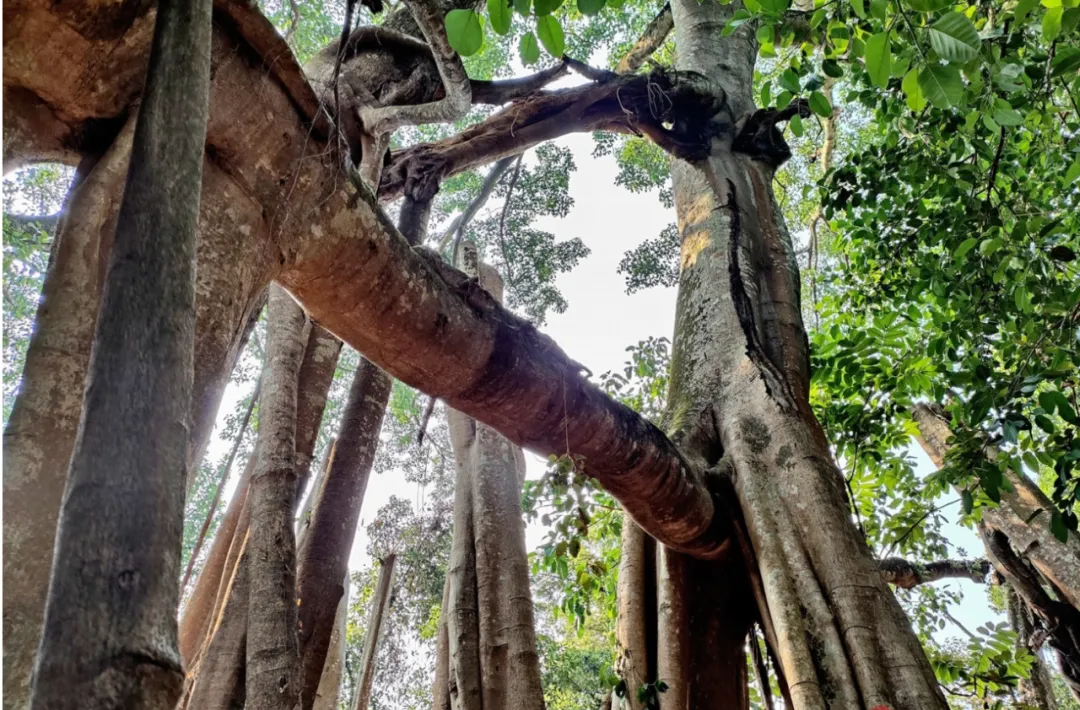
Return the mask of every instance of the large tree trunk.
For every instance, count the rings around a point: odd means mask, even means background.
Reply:
[[[391,378],[369,361],[361,359],[352,384],[344,413],[332,463],[319,490],[311,493],[317,497],[298,560],[297,597],[299,604],[301,659],[301,700],[304,708],[311,708],[322,675],[338,605],[345,591],[341,581],[347,575],[349,558],[371,469],[379,441],[379,434],[392,384]]]
[[[107,258],[110,251],[136,123],[133,115],[102,158],[86,158],[78,169],[57,230],[23,372],[22,382],[3,436],[3,555],[4,563],[3,632],[4,710],[22,710],[29,705],[31,675],[40,639],[60,505],[83,404],[83,395]]]
[[[798,277],[790,241],[772,194],[773,169],[768,162],[733,153],[715,142],[711,157],[698,164],[674,160],[672,170],[681,241],[681,271],[667,423],[685,454],[732,477],[753,550],[750,565],[759,569],[763,590],[759,610],[796,708],[890,708],[908,710],[946,707],[932,671],[900,606],[880,576],[869,551],[850,522],[842,477],[832,462],[823,434],[810,410],[807,340],[801,324]],[[689,0],[672,1],[679,69],[699,72],[725,94],[734,117],[753,111],[751,91],[756,44],[747,27],[722,40],[717,36],[735,8]],[[731,707],[745,706],[745,695],[728,697]]]
[[[371,607],[366,628],[359,669],[354,691],[352,710],[367,710],[370,700],[376,666],[376,655],[379,642],[386,624],[391,602],[396,558],[393,553],[382,560],[374,594],[371,601]]]
[[[129,168],[91,358],[85,404],[65,492],[31,705],[37,708],[137,707],[171,709],[179,698],[183,679],[176,620],[186,463],[188,453],[195,319],[195,234],[207,120],[210,61],[211,2],[164,0],[159,6],[144,96],[137,120]]]
[[[299,697],[296,589],[296,556],[293,516],[297,493],[296,444],[297,382],[309,326],[301,307],[286,293],[276,286],[271,288],[268,304],[269,320],[266,374],[260,406],[260,422],[256,466],[252,477],[250,494],[251,516],[248,556],[250,587],[246,660],[246,698],[253,708],[293,710]]]
[[[450,565],[450,606],[446,611],[450,654],[449,691],[456,708],[544,708],[535,635],[528,566],[520,502],[523,474],[517,448],[493,429],[451,409],[448,413],[457,472],[453,541]],[[498,301],[502,299],[502,281],[492,268],[478,264],[475,245],[466,242],[463,251],[465,272],[479,277],[480,285]]]

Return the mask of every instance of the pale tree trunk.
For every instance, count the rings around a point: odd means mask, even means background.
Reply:
[[[449,607],[446,611],[450,669],[447,675],[449,693],[455,708],[544,708],[543,701],[520,498],[523,473],[516,447],[491,428],[451,409],[448,413],[457,472],[453,542],[448,573],[450,577]],[[502,298],[502,281],[492,268],[478,264],[475,245],[465,242],[463,252],[464,273],[479,277],[481,286],[500,302]]]
[[[296,530],[297,548],[301,550],[305,542],[305,538],[310,526],[314,505],[319,496],[319,492],[332,465],[336,450],[336,437],[330,440],[327,449],[327,454],[322,466],[312,482],[310,492],[304,500],[304,504],[296,518]]]
[[[164,1],[159,4],[143,102],[138,115],[128,173],[91,356],[85,402],[63,502],[41,644],[33,683],[32,708],[138,707],[171,709],[179,698],[183,679],[182,662],[178,652],[176,615],[192,385],[195,314],[195,234],[208,110],[211,20],[211,0]]]
[[[343,343],[320,325],[314,324],[308,337],[297,383],[296,446],[297,500],[302,496],[310,475],[310,468],[327,401],[328,394],[336,369]]]
[[[246,657],[246,697],[251,706],[266,710],[293,710],[299,698],[296,587],[296,555],[293,518],[297,487],[296,448],[297,382],[309,325],[300,306],[282,289],[272,285],[268,303],[269,318],[266,375],[262,393],[256,467],[251,480],[249,498],[251,517],[248,556],[250,587]]]
[[[348,563],[364,496],[379,440],[379,434],[392,384],[391,378],[368,361],[361,358],[349,393],[332,462],[319,490],[311,493],[317,497],[298,557],[297,594],[299,605],[301,663],[300,679],[302,707],[311,708],[322,675],[337,609],[345,590],[341,581],[348,574]]]
[[[352,706],[352,710],[367,710],[370,700],[376,666],[376,655],[379,642],[384,630],[391,603],[395,571],[396,555],[391,554],[382,560],[366,628],[360,663],[360,667],[356,681]]]
[[[621,552],[617,593],[618,608],[616,630],[616,671],[624,685],[624,693],[614,701],[631,710],[640,710],[642,705],[637,696],[638,689],[645,684],[655,681],[656,663],[655,643],[657,619],[656,578],[655,570],[656,544],[629,516],[624,516],[621,540]]]
[[[807,339],[801,323],[798,274],[790,241],[772,194],[773,169],[767,162],[731,152],[715,142],[710,159],[694,165],[675,159],[672,170],[681,241],[681,271],[667,424],[685,454],[733,479],[763,587],[759,609],[796,709],[885,707],[897,710],[945,708],[945,702],[921,647],[893,594],[882,580],[870,552],[850,522],[842,478],[831,459],[824,436],[810,410]],[[734,118],[754,111],[750,87],[757,46],[747,27],[722,40],[718,35],[735,7],[676,0],[672,2],[679,70],[698,71],[724,94]],[[720,662],[745,676],[745,655],[728,643],[732,656]],[[727,699],[730,707],[746,707],[745,688]],[[735,596],[731,607],[745,608],[745,596]],[[707,574],[694,572],[695,583],[703,584]],[[734,637],[739,629],[711,632]],[[742,634],[750,628],[744,611]]]
[[[19,389],[3,437],[3,548],[4,570],[3,621],[4,710],[23,710],[29,704],[31,675],[40,638],[61,501],[82,408],[85,383],[107,259],[111,246],[136,123],[133,115],[100,161],[88,157],[79,167],[56,233]]]
[[[337,710],[345,657],[345,638],[347,630],[349,578],[347,574],[342,584],[346,590],[339,602],[334,622],[334,627],[326,657],[322,674],[314,699],[313,710]]]

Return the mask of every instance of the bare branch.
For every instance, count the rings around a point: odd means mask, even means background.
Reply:
[[[670,3],[667,3],[648,25],[639,39],[618,64],[616,70],[620,74],[630,73],[636,71],[653,54],[661,47],[674,27]]]
[[[439,243],[438,252],[443,252],[452,238],[454,247],[450,263],[456,263],[456,256],[462,235],[471,221],[488,200],[502,177],[519,156],[509,156],[498,161],[489,172],[485,178],[479,194],[467,207],[463,213],[454,219],[443,235]]]
[[[472,104],[471,84],[458,54],[450,46],[445,31],[442,11],[434,0],[406,0],[429,46],[445,90],[444,98],[435,101],[421,104],[396,106],[364,106],[359,108],[359,115],[366,132],[376,136],[390,132],[401,126],[455,121],[465,116]]]
[[[551,82],[567,74],[569,66],[565,58],[564,61],[549,68],[528,76],[505,80],[486,81],[482,80],[471,80],[472,100],[473,104],[480,104],[501,105],[524,98],[538,91]]]
[[[958,578],[969,579],[978,583],[985,583],[991,567],[990,563],[987,559],[965,560],[940,560],[923,564],[894,557],[881,560],[879,566],[883,579],[887,582],[901,588],[910,589],[916,586],[949,578]]]

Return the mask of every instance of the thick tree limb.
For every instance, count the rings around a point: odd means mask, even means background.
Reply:
[[[565,59],[558,64],[531,75],[512,79],[487,81],[481,80],[471,80],[472,100],[473,104],[481,104],[500,105],[525,98],[538,91],[551,82],[567,74],[568,65]]]
[[[423,104],[398,106],[368,106],[360,108],[360,117],[366,132],[376,136],[388,133],[401,126],[455,121],[465,116],[472,103],[471,86],[460,57],[450,46],[444,27],[444,10],[433,0],[405,0],[427,41],[440,76],[445,94],[441,99]]]
[[[942,560],[925,563],[912,562],[901,558],[892,557],[880,560],[879,567],[885,581],[900,588],[909,589],[919,585],[938,581],[949,578],[966,578],[978,583],[985,583],[991,565],[987,559],[965,560]]]
[[[647,26],[642,35],[630,50],[622,59],[617,66],[616,71],[621,74],[633,72],[643,64],[663,45],[674,26],[670,4],[666,4]]]

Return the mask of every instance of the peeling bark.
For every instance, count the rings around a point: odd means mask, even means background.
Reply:
[[[227,563],[234,540],[244,538],[247,533],[247,518],[244,514],[249,493],[249,482],[256,460],[253,455],[248,462],[217,530],[206,560],[197,576],[195,586],[180,616],[179,631],[179,648],[186,667],[190,668],[196,656],[208,635],[223,578],[229,577],[234,573]]]
[[[299,305],[280,288],[272,287],[268,303],[269,320],[266,375],[260,406],[260,420],[256,466],[250,483],[251,529],[248,557],[250,585],[246,650],[246,699],[252,706],[268,710],[293,710],[299,698],[296,587],[296,548],[292,522],[297,490],[295,461],[296,443],[297,381],[303,357],[307,321]]]
[[[345,638],[347,630],[348,598],[349,580],[347,575],[343,582],[345,592],[342,596],[336,612],[333,631],[320,681],[316,691],[312,710],[337,710],[342,676],[344,671],[345,651]]]
[[[374,594],[372,598],[362,651],[359,671],[355,686],[352,710],[368,710],[375,670],[377,648],[389,613],[394,579],[396,556],[392,554],[382,560]]]
[[[135,128],[131,155],[92,351],[84,406],[62,506],[42,637],[32,688],[31,708],[117,707],[174,708],[184,679],[178,650],[176,616],[184,493],[184,472],[188,452],[195,320],[195,247],[204,138],[206,134],[210,64],[211,1],[161,1],[155,25],[145,91]]]
[[[22,379],[3,438],[3,551],[5,583],[3,605],[4,710],[22,710],[29,705],[31,677],[43,622],[58,516],[79,422],[106,263],[110,251],[134,133],[134,117],[100,160],[88,158],[79,167],[59,225],[25,362]]]

